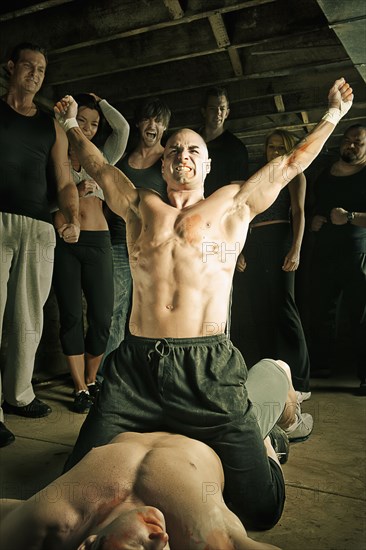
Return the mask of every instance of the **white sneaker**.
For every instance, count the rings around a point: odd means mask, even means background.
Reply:
[[[290,442],[296,442],[305,441],[310,435],[313,429],[313,417],[308,413],[302,413],[301,410],[300,405],[298,402],[296,412],[296,419],[294,423],[290,427],[285,430],[286,433]]]
[[[306,392],[296,391],[297,399],[298,403],[300,404],[304,401],[309,400],[311,397],[311,392]]]

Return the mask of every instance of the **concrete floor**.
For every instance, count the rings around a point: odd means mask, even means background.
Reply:
[[[275,528],[268,532],[250,533],[254,539],[274,544],[285,550],[366,550],[366,515],[365,511],[366,459],[366,398],[353,395],[357,384],[355,376],[338,375],[328,380],[312,380],[312,399],[303,404],[303,410],[312,414],[315,420],[313,433],[308,441],[291,445],[289,462],[283,467],[287,488],[287,499],[282,519]],[[69,411],[68,407],[71,402],[71,388],[64,379],[36,385],[37,395],[53,407],[52,415],[44,419],[29,420],[11,415],[6,417],[6,423],[16,436],[15,443],[0,450],[0,497],[27,498],[57,477],[67,456],[71,449],[84,418]]]

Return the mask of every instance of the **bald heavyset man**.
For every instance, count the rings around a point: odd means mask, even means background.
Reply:
[[[198,134],[188,129],[179,131],[169,138],[163,156],[162,173],[167,185],[168,202],[164,202],[157,193],[148,189],[136,189],[124,174],[114,167],[108,165],[93,144],[85,139],[76,122],[77,105],[69,95],[56,105],[55,110],[72,146],[85,169],[102,186],[108,206],[126,220],[127,237],[133,282],[133,301],[129,327],[131,333],[107,359],[101,397],[89,414],[82,428],[68,467],[74,464],[93,446],[103,445],[119,433],[127,431],[140,432],[166,431],[183,434],[205,442],[215,450],[222,462],[225,475],[225,499],[245,525],[259,529],[269,528],[277,522],[283,510],[285,490],[281,467],[267,454],[263,439],[269,433],[262,433],[253,410],[256,401],[247,392],[246,383],[248,372],[241,355],[224,334],[229,296],[237,257],[244,245],[249,223],[253,217],[270,206],[284,186],[313,161],[341,118],[352,105],[353,95],[350,87],[342,77],[334,83],[328,95],[329,109],[314,130],[289,153],[272,161],[244,183],[226,185],[204,200],[204,179],[210,168],[206,144]],[[264,391],[266,384],[270,389],[270,399],[266,402],[260,397],[261,409],[258,416],[271,418],[273,425],[281,414],[288,391],[288,378],[274,360],[264,360],[256,365],[254,386]]]
[[[222,499],[223,472],[219,458],[212,449],[200,442],[183,436],[164,433],[141,434],[137,433],[124,433],[114,438],[110,444],[92,450],[72,469],[25,502],[10,500],[0,500],[0,539],[5,550],[123,550],[138,549],[163,550],[280,550],[272,545],[256,542],[248,537],[245,529],[237,517],[227,507]]]

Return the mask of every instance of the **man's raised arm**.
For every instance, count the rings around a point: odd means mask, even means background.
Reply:
[[[115,167],[108,164],[99,149],[88,139],[84,135],[78,125],[76,118],[78,106],[72,96],[67,95],[55,104],[54,110],[57,120],[67,134],[68,139],[82,166],[86,171],[100,186],[103,190],[106,202],[113,211],[125,218],[128,210],[132,205],[136,205],[139,199],[138,192],[132,182],[119,170]]]
[[[353,100],[352,89],[343,77],[336,81],[328,93],[328,110],[314,129],[287,154],[272,160],[241,185],[241,189],[235,198],[239,205],[244,203],[250,208],[250,218],[267,209],[275,200],[282,188],[288,184],[295,176],[302,172],[309,166],[322,150],[323,146],[339,121],[351,108]]]

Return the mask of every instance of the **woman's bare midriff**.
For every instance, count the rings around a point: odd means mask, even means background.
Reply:
[[[103,202],[97,197],[81,197],[79,200],[79,215],[80,229],[88,231],[104,231],[108,230],[108,225],[103,213]],[[61,211],[59,209],[54,215],[54,225],[56,229],[60,228],[66,221]]]

